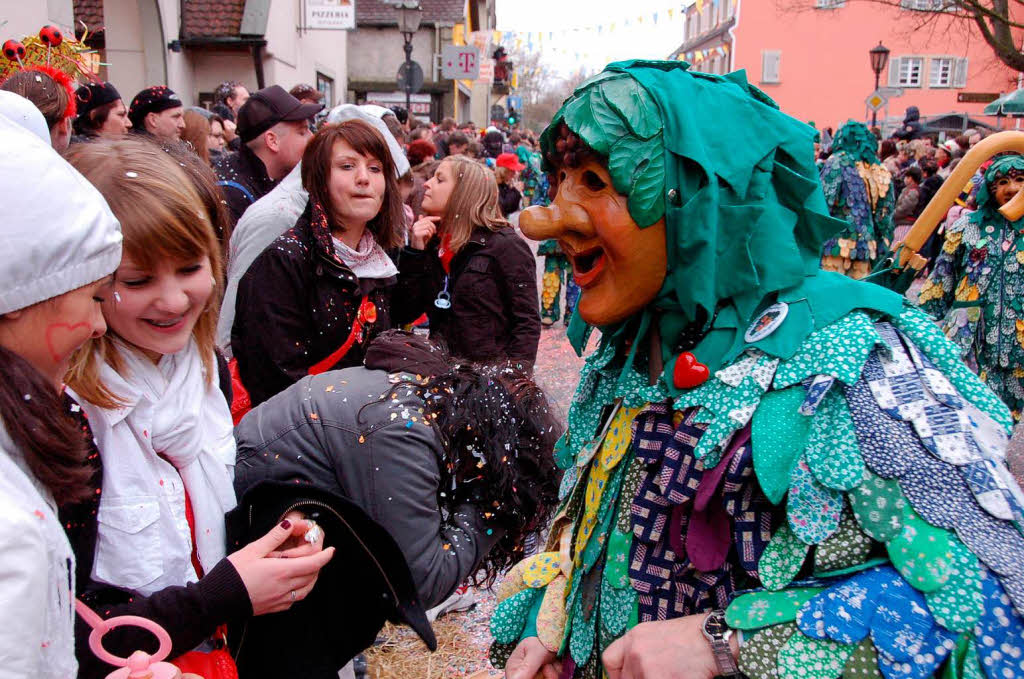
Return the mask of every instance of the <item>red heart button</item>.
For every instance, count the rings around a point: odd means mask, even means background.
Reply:
[[[681,389],[690,389],[699,386],[708,380],[710,373],[707,366],[697,361],[696,357],[690,352],[685,352],[680,355],[675,364],[673,372],[673,379],[675,387]]]

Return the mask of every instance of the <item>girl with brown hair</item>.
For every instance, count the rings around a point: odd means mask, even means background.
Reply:
[[[302,185],[309,194],[309,204],[293,227],[270,244],[251,264],[238,285],[230,343],[241,378],[254,407],[308,374],[360,364],[366,342],[380,331],[416,318],[416,293],[404,290],[396,265],[385,251],[402,246],[405,224],[400,191],[387,141],[373,126],[359,119],[324,126],[308,145],[301,161]]]
[[[190,146],[193,152],[206,163],[210,163],[209,142],[209,137],[211,133],[211,123],[205,116],[195,110],[189,109],[184,114],[185,128],[181,137],[182,141]]]
[[[310,527],[295,515],[259,540],[226,557],[225,513],[236,505],[232,482],[235,453],[232,421],[213,343],[222,279],[221,255],[210,217],[185,168],[156,144],[139,138],[74,145],[68,160],[102,193],[124,229],[124,252],[110,292],[101,306],[110,333],[92,340],[76,353],[66,380],[68,391],[84,411],[98,454],[93,456],[95,493],[86,502],[61,510],[79,561],[77,575],[79,593],[102,616],[133,614],[153,619],[168,630],[173,644],[171,656],[183,670],[205,667],[208,650],[221,655],[219,662],[231,662],[214,638],[219,626],[287,608],[311,591],[319,570],[333,555],[316,540],[292,551],[293,560],[267,558],[283,543]],[[79,647],[80,677],[101,676],[110,671],[93,658],[81,633]],[[126,631],[105,643],[110,650],[139,648],[136,632]]]
[[[452,156],[443,160],[425,186],[422,208],[426,215],[413,224],[411,246],[403,254],[403,266],[420,256],[426,261],[428,273],[422,287],[431,291],[434,297],[427,308],[432,338],[444,341],[453,355],[481,362],[511,362],[530,370],[536,357],[541,328],[534,256],[528,245],[500,214],[497,184],[493,172],[465,156]]]

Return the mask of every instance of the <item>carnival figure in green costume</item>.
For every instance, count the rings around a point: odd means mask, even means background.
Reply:
[[[925,314],[878,285],[818,269],[822,242],[847,226],[829,216],[813,160],[811,128],[781,113],[770,99],[737,73],[723,76],[690,72],[684,62],[618,62],[579,86],[541,137],[546,166],[558,185],[553,204],[524,211],[519,224],[531,239],[556,238],[570,259],[583,293],[567,334],[580,352],[593,325],[601,331],[600,343],[583,369],[556,460],[565,471],[561,505],[545,551],[518,564],[499,585],[491,660],[513,679],[584,677],[702,679],[741,672],[754,679],[989,677],[1024,676],[1024,554],[1020,490],[1005,471],[1004,458],[1011,419],[1006,407],[961,361],[958,349]]]
[[[1010,408],[1015,418],[1019,420],[1024,404],[1024,220],[1011,223],[997,211],[1024,186],[1024,156],[1013,154],[997,158],[986,170],[977,195],[978,209],[957,221],[949,230],[931,273],[920,292],[919,301],[923,309],[940,321],[946,335],[961,348],[966,361]]]
[[[894,232],[893,218],[895,195],[891,174],[879,161],[876,154],[877,139],[864,124],[850,120],[838,130],[832,145],[832,153],[821,167],[820,176],[830,215],[848,222],[847,227],[826,241],[822,249],[822,268],[860,279],[870,273],[873,262],[888,253]]]

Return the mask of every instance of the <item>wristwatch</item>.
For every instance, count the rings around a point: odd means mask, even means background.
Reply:
[[[709,612],[705,618],[702,627],[703,634],[711,646],[718,670],[718,676],[728,679],[740,679],[742,676],[733,656],[729,640],[734,631],[727,626],[724,610],[716,609]]]

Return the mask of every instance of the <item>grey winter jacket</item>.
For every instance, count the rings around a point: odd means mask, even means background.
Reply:
[[[450,488],[439,488],[441,443],[434,429],[422,421],[423,401],[411,390],[402,386],[395,391],[398,399],[379,399],[393,387],[386,371],[355,367],[304,378],[252,410],[235,429],[238,450],[234,485],[239,498],[249,488],[266,479],[305,482],[350,498],[391,533],[407,560],[424,607],[432,607],[444,600],[479,564],[503,533],[495,526],[489,536],[480,509],[470,504],[460,505],[451,517],[443,517],[438,504],[439,493],[451,493]]]

